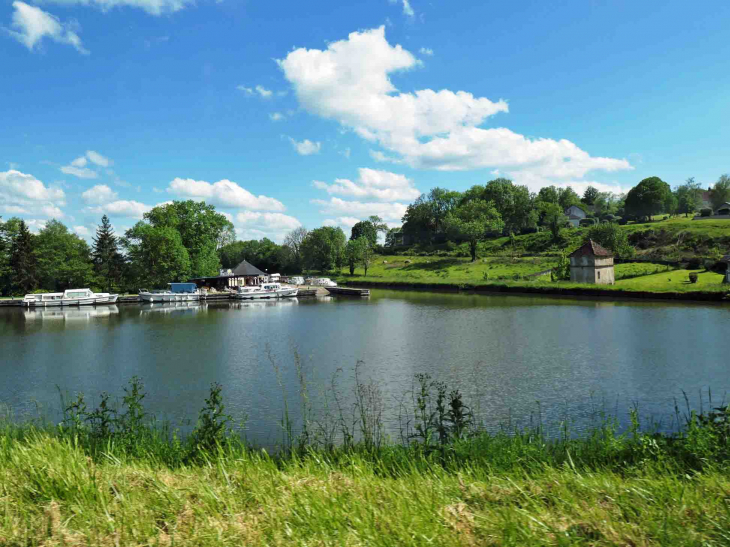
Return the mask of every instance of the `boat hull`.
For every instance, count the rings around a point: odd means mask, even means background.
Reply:
[[[199,301],[202,295],[198,294],[163,293],[140,293],[139,296],[143,302],[156,303],[194,302]]]
[[[268,300],[284,298],[296,297],[298,293],[298,288],[288,288],[275,291],[244,293],[234,294],[234,298],[238,300]]]

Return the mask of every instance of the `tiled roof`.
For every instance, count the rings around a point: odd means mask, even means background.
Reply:
[[[585,244],[571,254],[570,257],[590,256],[605,257],[612,257],[613,255],[611,252],[589,239]]]
[[[233,271],[233,275],[238,276],[265,276],[266,274],[245,260],[243,260]]]

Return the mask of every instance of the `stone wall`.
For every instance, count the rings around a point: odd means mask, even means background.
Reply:
[[[602,284],[612,285],[615,284],[615,277],[614,266],[612,257],[607,258],[582,256],[580,257],[571,257],[570,278],[571,282],[579,283]]]

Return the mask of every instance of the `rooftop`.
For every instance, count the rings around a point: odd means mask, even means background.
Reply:
[[[570,255],[570,257],[590,256],[605,257],[613,257],[612,253],[598,244],[589,239],[588,241]]]

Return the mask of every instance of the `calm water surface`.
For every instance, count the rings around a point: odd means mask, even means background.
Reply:
[[[264,445],[280,438],[278,427],[284,400],[273,362],[279,369],[282,385],[295,416],[298,408],[298,385],[293,355],[300,354],[313,400],[321,408],[321,396],[334,377],[345,400],[352,391],[355,364],[361,360],[360,375],[380,386],[392,432],[402,394],[411,389],[414,375],[423,372],[462,390],[488,426],[523,422],[540,414],[544,423],[556,423],[569,416],[576,431],[587,426],[596,410],[615,412],[624,420],[628,408],[637,403],[642,413],[670,423],[675,398],[681,399],[684,389],[698,406],[700,390],[712,389],[715,403],[730,389],[730,309],[723,306],[640,302],[613,302],[529,297],[375,291],[369,299],[303,299],[278,303],[226,303],[184,307],[125,305],[85,309],[30,311],[14,308],[0,309],[0,401],[18,414],[41,412],[56,419],[60,408],[59,390],[96,396],[103,390],[117,395],[132,375],[141,376],[150,395],[146,401],[149,411],[178,423],[196,418],[211,382],[221,382],[228,410],[236,417],[248,415],[248,438]]]

